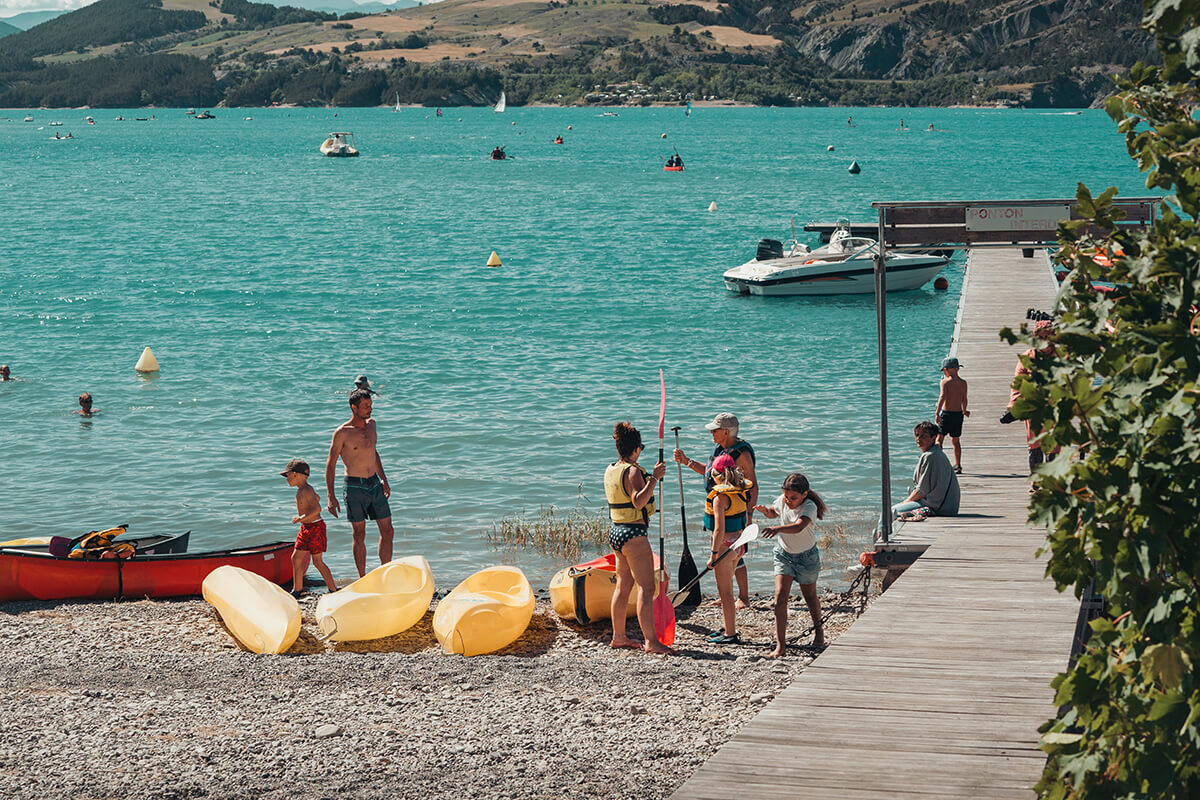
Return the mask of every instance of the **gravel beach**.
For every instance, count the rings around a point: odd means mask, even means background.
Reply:
[[[401,635],[371,642],[323,644],[315,638],[315,594],[301,600],[305,626],[297,643],[283,656],[249,654],[229,635],[215,611],[202,600],[10,603],[0,608],[4,713],[0,727],[0,798],[36,800],[127,798],[667,798],[696,768],[810,663],[817,651],[794,646],[781,660],[764,659],[774,640],[770,597],[758,595],[738,617],[743,645],[720,647],[704,640],[719,622],[719,608],[708,606],[679,614],[675,658],[609,649],[609,626],[564,623],[541,597],[531,624],[521,640],[498,654],[467,658],[443,655],[436,647],[429,616]],[[860,595],[835,608],[825,633],[830,642],[849,626],[859,610]],[[791,605],[789,627],[796,634],[809,628],[808,612],[797,595]],[[630,637],[641,639],[631,620]]]

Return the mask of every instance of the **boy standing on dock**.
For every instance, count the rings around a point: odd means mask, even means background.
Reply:
[[[935,413],[939,426],[937,445],[941,447],[947,435],[951,438],[954,452],[954,471],[958,474],[962,474],[961,461],[961,437],[964,418],[970,416],[967,406],[967,382],[958,375],[960,367],[959,360],[955,357],[948,357],[942,361],[941,370],[944,376],[940,384],[940,392]]]
[[[299,595],[303,590],[303,578],[307,567],[306,556],[311,555],[312,561],[325,581],[329,592],[336,592],[337,588],[329,568],[323,562],[322,554],[327,548],[326,526],[321,516],[320,497],[308,483],[310,468],[304,460],[292,459],[280,474],[287,480],[289,486],[297,487],[296,498],[297,514],[291,518],[292,524],[301,524],[292,555],[293,573],[293,595]]]

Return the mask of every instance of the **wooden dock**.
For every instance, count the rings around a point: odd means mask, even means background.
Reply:
[[[1067,666],[1080,605],[1071,594],[1058,594],[1035,555],[1045,532],[1027,527],[1027,459],[1022,423],[1000,425],[1019,351],[1000,342],[996,332],[1003,326],[1018,327],[1030,307],[1050,309],[1056,287],[1044,252],[1025,259],[1019,250],[979,250],[971,252],[952,352],[961,359],[973,416],[964,425],[961,516],[909,524],[896,538],[924,539],[928,549],[860,619],[674,793],[676,800],[819,797],[846,800],[910,797],[1028,800],[1044,764],[1036,727],[1056,714],[1050,680]],[[910,438],[894,444],[917,457]]]

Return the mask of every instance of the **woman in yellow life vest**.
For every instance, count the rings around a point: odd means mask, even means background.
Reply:
[[[612,599],[611,612],[613,631],[611,646],[615,648],[636,648],[638,644],[626,636],[626,618],[630,592],[637,586],[637,617],[644,639],[646,653],[673,653],[672,649],[661,644],[655,632],[652,604],[655,588],[653,552],[647,537],[649,517],[655,513],[654,489],[665,473],[665,465],[659,461],[651,474],[645,472],[637,462],[644,448],[640,433],[628,422],[619,422],[614,426],[613,435],[619,458],[605,469],[604,483],[612,524],[608,541],[616,557],[617,585]]]
[[[751,499],[752,482],[746,479],[730,455],[722,454],[715,459],[710,472],[714,484],[706,499],[705,518],[712,521],[712,548],[708,566],[713,568],[723,613],[724,630],[715,632],[709,636],[708,641],[718,644],[735,644],[740,642],[736,629],[736,611],[733,578],[737,560],[741,552],[715,563],[737,538],[741,530],[746,526],[747,512]]]

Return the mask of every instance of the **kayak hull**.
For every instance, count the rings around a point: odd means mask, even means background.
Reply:
[[[586,624],[599,620],[611,618],[611,602],[616,589],[616,554],[609,553],[591,561],[564,568],[554,575],[549,586],[550,599],[555,612],[562,618]],[[637,593],[636,586],[630,594],[627,610],[628,615],[636,615]],[[654,555],[654,569],[659,570],[659,559]]]
[[[258,574],[273,583],[283,584],[292,579],[291,551],[294,542],[278,542],[269,544],[231,550],[201,553],[174,553],[138,555],[126,560],[86,560],[54,557],[49,554],[20,550],[0,550],[0,602],[23,600],[150,598],[200,595],[204,578],[220,566],[233,565]]]
[[[497,566],[482,570],[467,578],[438,603],[433,620],[434,632],[445,653],[473,656],[497,651],[517,640],[525,631],[532,617],[535,602],[531,586],[522,571],[514,567]]]
[[[238,567],[226,565],[213,569],[202,582],[202,593],[205,600],[214,606],[228,630],[242,645],[252,652],[277,654],[287,651],[298,638],[301,625],[301,616],[297,600],[283,589],[260,575]]]
[[[432,570],[423,556],[411,556],[394,560],[373,570],[362,578],[336,592],[320,596],[317,604],[316,619],[323,636],[334,641],[356,641],[377,639],[398,634],[410,628],[423,618],[428,610],[435,588]]]

